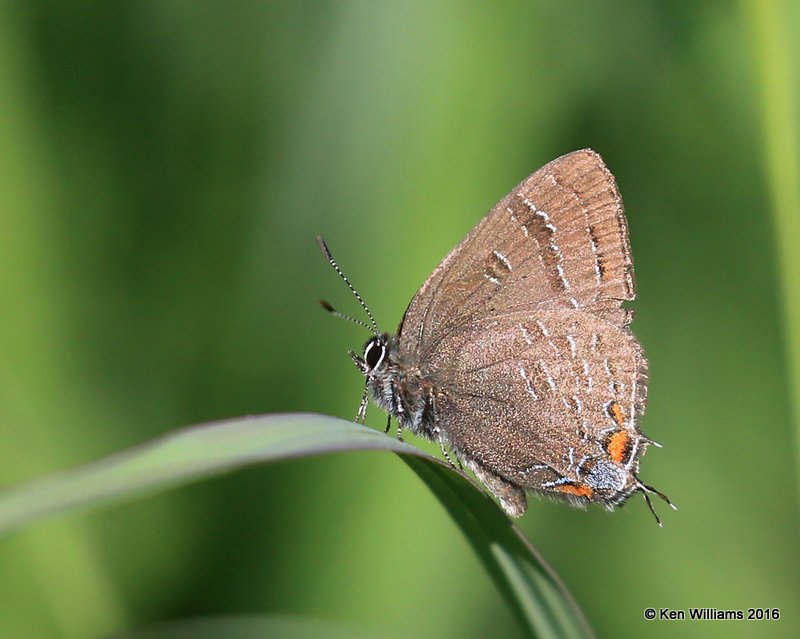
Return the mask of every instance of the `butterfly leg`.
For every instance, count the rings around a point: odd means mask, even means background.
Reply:
[[[451,458],[446,448],[444,442],[440,441],[440,445],[443,455],[445,459],[453,470],[456,470],[456,467]],[[463,471],[463,467],[457,457],[458,467]]]
[[[356,423],[361,424],[365,424],[366,412],[367,408],[369,399],[368,398],[368,387],[366,384],[365,386],[361,401],[355,420]]]
[[[385,434],[388,434],[390,430],[391,424],[391,414],[387,414],[387,423],[385,428],[384,431]]]
[[[393,406],[389,413],[389,422],[387,422],[387,428],[386,432],[388,432],[390,421],[393,413],[397,418],[397,439],[402,442],[402,420],[405,414],[405,409],[401,398],[398,393],[394,380],[390,380],[390,396]]]

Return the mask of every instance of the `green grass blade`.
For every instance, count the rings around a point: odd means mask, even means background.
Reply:
[[[152,441],[77,468],[57,473],[7,490],[0,494],[0,536],[39,519],[81,507],[95,506],[158,491],[260,463],[346,450],[388,450],[414,455],[424,455],[421,451],[371,429],[328,417],[300,414],[286,414],[243,418],[179,429]]]
[[[384,450],[399,453],[432,490],[462,530],[531,637],[591,637],[591,630],[567,590],[518,529],[471,480],[420,450],[374,430],[335,418],[308,414],[285,414],[243,418],[177,430],[158,439],[86,465],[8,488],[0,494],[0,536],[59,513],[117,502],[256,464],[343,451]]]
[[[577,637],[592,637],[593,632],[566,588],[554,571],[544,560],[526,537],[483,491],[465,481],[465,477],[440,464],[432,464],[416,457],[407,457],[403,460],[422,478],[460,527],[512,608],[523,627],[527,628],[531,635],[542,638]]]
[[[795,448],[795,477],[800,492],[800,360],[800,244],[800,142],[798,124],[800,113],[796,99],[800,69],[792,41],[798,36],[787,3],[781,1],[745,0],[743,4],[746,21],[750,28],[760,86],[758,92],[761,112],[766,170],[771,200],[783,312],[783,326],[786,364],[789,381],[787,385],[793,420]]]

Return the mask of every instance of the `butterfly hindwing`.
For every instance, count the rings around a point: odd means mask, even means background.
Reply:
[[[479,321],[446,336],[430,354],[428,373],[438,387],[437,418],[456,453],[520,487],[558,494],[584,486],[582,495],[591,499],[595,490],[585,482],[595,460],[612,456],[627,471],[625,481],[633,483],[638,457],[644,450],[637,423],[644,409],[647,389],[646,361],[632,332],[585,311],[558,309],[538,312],[534,317],[521,311]]]

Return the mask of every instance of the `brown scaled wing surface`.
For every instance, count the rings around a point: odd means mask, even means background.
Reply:
[[[627,328],[632,314],[620,304],[635,297],[632,260],[622,202],[613,177],[597,153],[583,149],[556,159],[529,176],[499,202],[433,272],[407,308],[399,334],[400,359],[416,362],[442,394],[437,406],[441,429],[458,452],[518,485],[540,484],[543,477],[531,475],[530,467],[540,463],[553,467],[561,476],[568,476],[568,447],[578,456],[583,442],[588,446],[600,430],[615,426],[606,408],[613,400],[620,404],[626,428],[635,429],[635,419],[643,412],[646,395],[646,364],[636,339]]]

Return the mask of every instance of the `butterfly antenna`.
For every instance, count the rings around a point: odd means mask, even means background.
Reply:
[[[643,495],[645,500],[659,527],[663,527],[662,521],[656,513],[648,493],[655,494],[667,503],[673,510],[677,510],[677,508],[664,493],[652,487],[641,482],[637,482],[637,488]]]
[[[372,332],[374,332],[372,327],[365,322],[347,315],[333,308],[327,301],[323,300],[318,300],[323,309],[335,316],[342,319],[352,322],[361,326]]]
[[[329,312],[337,316],[361,325],[372,331],[376,335],[380,334],[377,324],[372,314],[363,299],[342,271],[332,256],[328,247],[320,235],[316,239],[323,253],[330,264],[352,292],[366,313],[371,323],[371,327],[362,322],[337,311],[327,302],[321,302],[321,305]]]

